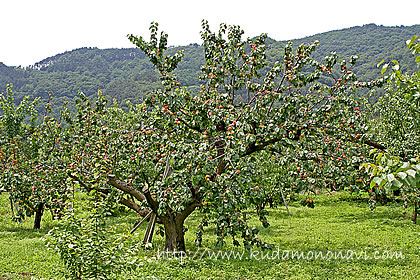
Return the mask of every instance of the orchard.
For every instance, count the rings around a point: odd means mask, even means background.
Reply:
[[[45,113],[39,119],[32,104],[26,99],[15,108],[11,87],[0,101],[2,108],[0,162],[2,170],[0,190],[8,192],[17,218],[38,215],[34,226],[39,228],[43,209],[48,209],[58,219],[71,209],[69,202],[74,191],[79,188],[113,204],[122,204],[144,217],[154,212],[158,223],[163,225],[166,251],[186,252],[184,222],[194,212],[203,217],[196,231],[196,245],[200,245],[207,226],[213,222],[216,226],[216,246],[223,246],[227,239],[248,249],[255,245],[265,249],[271,248],[258,233],[258,229],[249,225],[245,212],[255,211],[262,227],[270,226],[265,207],[268,200],[275,198],[281,205],[283,193],[303,193],[307,196],[300,204],[316,208],[315,190],[366,192],[371,194],[370,204],[373,208],[376,196],[382,194],[389,198],[398,189],[405,202],[417,209],[419,202],[419,75],[401,74],[396,60],[385,65],[392,68],[392,74],[370,82],[360,82],[352,70],[358,56],[343,59],[334,53],[318,62],[311,56],[320,42],[294,47],[291,42],[285,46],[283,58],[269,66],[265,56],[265,33],[253,39],[242,40],[243,32],[239,27],[222,24],[217,32],[212,32],[207,22],[203,20],[201,35],[205,53],[205,64],[201,66],[201,91],[189,92],[178,80],[174,73],[183,58],[182,50],[171,55],[168,51],[168,36],[163,32],[159,33],[157,22],[150,25],[150,40],[129,34],[128,39],[146,54],[161,76],[162,88],[151,92],[141,104],[129,104],[129,111],[110,104],[99,90],[97,100],[89,100],[82,92],[77,100],[77,114],[72,116],[64,106],[59,119],[49,115],[52,100],[45,107]],[[386,86],[387,94],[373,106],[355,93],[362,89]],[[420,51],[414,37],[408,45],[416,55]]]

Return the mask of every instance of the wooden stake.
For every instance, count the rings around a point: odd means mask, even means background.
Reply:
[[[285,206],[287,210],[289,216],[291,216],[290,212],[289,211],[285,198],[283,193],[281,185],[279,183],[279,186],[282,198]]]

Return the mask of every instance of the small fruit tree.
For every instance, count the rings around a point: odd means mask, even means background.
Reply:
[[[391,69],[385,93],[374,106],[372,111],[375,116],[375,121],[372,125],[372,130],[377,140],[385,144],[388,148],[386,152],[374,150],[371,153],[373,159],[365,163],[360,167],[365,169],[371,176],[370,191],[372,195],[371,199],[373,202],[377,195],[391,195],[395,193],[401,194],[406,206],[410,205],[414,205],[414,215],[413,220],[415,224],[418,209],[420,202],[420,156],[419,152],[420,132],[420,71],[416,73],[403,73],[397,60],[393,60],[385,63],[383,60],[378,66],[382,66],[382,71],[383,75],[388,69]],[[420,66],[420,40],[414,35],[411,39],[406,42],[413,55],[416,55],[416,63]]]
[[[63,213],[68,196],[68,192],[65,183],[67,176],[63,169],[57,167],[62,164],[56,160],[62,156],[62,150],[54,148],[60,143],[61,125],[55,119],[48,116],[51,104],[46,104],[46,114],[41,124],[37,124],[37,116],[35,108],[38,99],[30,103],[26,97],[16,106],[14,102],[12,86],[8,86],[5,95],[0,95],[0,106],[2,113],[0,121],[3,132],[0,136],[0,164],[1,168],[0,181],[0,188],[10,193],[11,209],[15,220],[20,220],[27,216],[35,215],[34,228],[40,228],[41,220],[45,208],[49,210],[54,217],[60,217]]]

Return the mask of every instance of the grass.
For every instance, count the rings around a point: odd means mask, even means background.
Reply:
[[[228,254],[232,251],[242,254],[242,258],[215,258],[209,257],[208,252],[216,252],[215,245],[214,226],[207,227],[202,246],[198,251],[194,244],[195,230],[200,218],[198,215],[190,217],[187,221],[186,245],[188,249],[188,257],[184,259],[160,259],[155,251],[164,247],[164,237],[154,236],[153,244],[154,250],[141,251],[146,258],[138,270],[131,275],[123,275],[120,279],[420,279],[420,231],[418,225],[414,225],[408,216],[404,216],[401,206],[392,204],[378,207],[371,213],[365,198],[356,198],[346,193],[337,193],[332,195],[326,194],[319,195],[315,200],[315,209],[302,207],[298,200],[289,204],[292,216],[288,217],[284,207],[269,210],[270,228],[263,228],[257,224],[256,217],[250,214],[249,223],[257,225],[261,230],[259,235],[264,241],[275,245],[275,250],[262,252],[256,249],[248,253],[233,247],[229,238],[222,251]],[[0,279],[64,279],[65,268],[56,254],[47,250],[42,239],[47,232],[58,223],[45,214],[41,230],[33,230],[31,218],[19,224],[11,221],[10,210],[7,195],[2,193],[0,200]],[[136,219],[136,215],[130,212],[124,212],[115,217],[110,218],[109,223],[118,226],[120,231],[128,231]],[[140,242],[147,226],[143,224],[134,236]],[[333,257],[341,252],[345,256],[351,252],[355,253],[351,259]],[[329,258],[315,260],[315,254],[321,253]],[[297,259],[296,252],[310,259]],[[391,258],[391,252],[399,252],[398,258]]]

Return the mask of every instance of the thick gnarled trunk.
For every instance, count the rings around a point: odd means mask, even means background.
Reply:
[[[185,252],[184,226],[185,219],[179,215],[175,215],[169,214],[170,215],[160,218],[164,226],[165,232],[165,251],[174,252]]]
[[[130,207],[127,203],[123,204],[137,211],[141,216],[145,217],[152,211],[156,217],[156,221],[149,221],[152,223],[157,222],[163,224],[165,231],[165,251],[178,253],[185,252],[184,225],[186,219],[195,209],[201,205],[201,197],[198,186],[189,185],[193,200],[181,212],[176,212],[168,206],[165,215],[157,215],[157,211],[159,207],[159,203],[150,193],[149,187],[148,185],[143,188],[141,192],[127,183],[120,181],[112,174],[108,176],[108,183],[120,190],[135,197],[139,201],[146,201],[150,208],[139,211],[140,206],[133,202],[135,205]],[[166,178],[170,173],[169,160],[167,164],[163,178]],[[150,233],[146,233],[145,240],[144,242],[151,242],[151,237]],[[153,227],[150,228],[153,232]]]

